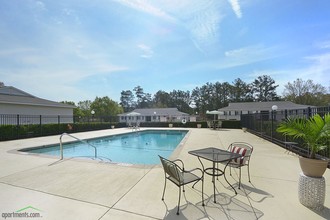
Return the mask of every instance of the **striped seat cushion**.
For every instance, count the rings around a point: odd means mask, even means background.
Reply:
[[[245,154],[246,156],[247,150],[246,148],[236,147],[238,146],[233,146],[231,152],[236,153],[242,155],[242,157],[234,159],[233,161],[236,163],[241,164],[239,165],[243,165],[244,159]]]

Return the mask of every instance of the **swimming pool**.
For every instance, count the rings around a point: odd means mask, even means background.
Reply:
[[[147,130],[141,131],[109,136],[86,140],[86,141],[97,148],[97,157],[102,160],[107,161],[111,161],[116,163],[137,164],[144,164],[148,165],[155,164],[159,164],[159,160],[158,155],[168,158],[184,138],[188,131],[186,130]],[[81,157],[87,157],[94,158],[94,148],[85,143],[79,142],[63,143],[63,152],[64,158]],[[25,152],[39,154],[43,154],[55,156],[60,156],[60,146],[60,144],[20,150]]]

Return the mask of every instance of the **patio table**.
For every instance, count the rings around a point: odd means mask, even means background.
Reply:
[[[214,203],[216,203],[215,186],[215,177],[221,176],[223,175],[226,181],[231,187],[235,192],[236,195],[237,193],[234,187],[230,184],[225,175],[225,171],[230,161],[237,158],[241,157],[241,155],[236,153],[231,152],[226,150],[219,149],[214,147],[207,147],[209,148],[205,148],[191,151],[187,152],[192,155],[197,156],[202,166],[203,170],[203,172],[211,176],[212,176],[214,193]],[[212,162],[213,166],[211,167],[205,168],[201,158]],[[223,170],[219,169],[217,165],[217,167],[215,166],[219,163],[226,163],[226,164]]]

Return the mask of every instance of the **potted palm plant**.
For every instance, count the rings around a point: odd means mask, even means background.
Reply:
[[[317,159],[315,154],[324,149],[329,147],[330,133],[330,113],[328,113],[322,117],[318,114],[314,115],[313,117],[307,118],[289,118],[281,123],[277,129],[277,131],[286,135],[291,136],[295,139],[299,138],[303,140],[306,147],[309,149],[310,153],[309,158],[299,157],[300,166],[304,175],[312,177],[322,177],[326,169],[328,164],[328,160]]]

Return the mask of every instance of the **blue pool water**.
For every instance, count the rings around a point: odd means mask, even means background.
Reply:
[[[159,164],[159,159],[158,155],[168,158],[172,153],[173,151],[184,138],[188,131],[158,130],[148,130],[146,131],[142,131],[118,135],[104,137],[88,140],[88,142],[97,148],[97,156],[107,162],[107,158],[116,163],[141,164]],[[71,142],[63,145],[64,158],[79,157],[94,157],[94,148],[85,143],[79,142]],[[24,150],[25,152],[60,156],[60,144],[49,146]]]

